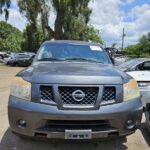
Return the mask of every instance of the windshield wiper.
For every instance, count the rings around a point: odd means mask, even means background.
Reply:
[[[86,58],[67,58],[64,60],[69,61],[74,61],[74,60],[86,62],[92,62],[99,63],[103,63],[103,62],[90,59]]]
[[[38,61],[64,61],[62,59],[54,58],[41,58],[43,59],[38,59]]]

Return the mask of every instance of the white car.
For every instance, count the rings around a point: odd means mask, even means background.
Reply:
[[[142,97],[143,108],[144,106],[144,109],[149,102],[150,104],[150,57],[149,59],[147,58],[137,58],[139,59],[134,59],[124,63],[125,64],[123,64],[117,67],[123,71],[124,71],[135,79],[138,83]]]
[[[13,56],[12,55],[11,53],[10,55],[6,55],[8,56],[3,59],[3,63],[6,65],[8,65],[9,60],[11,60]]]
[[[128,74],[134,78],[135,78],[138,83],[139,87],[142,97],[142,99],[143,109],[145,113],[147,129],[148,129],[150,133],[150,58],[148,59],[144,58],[146,59],[141,58],[139,59],[134,59],[127,62],[119,66],[119,68],[123,71],[124,71]]]

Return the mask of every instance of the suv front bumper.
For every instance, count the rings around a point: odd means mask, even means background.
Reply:
[[[125,136],[134,133],[139,126],[141,121],[142,113],[142,106],[140,98],[133,100],[121,103],[106,106],[102,106],[97,110],[60,110],[55,106],[48,105],[36,103],[31,102],[22,100],[15,97],[10,96],[9,100],[8,109],[8,113],[10,128],[16,133],[23,135],[32,137],[37,136],[42,136],[46,138],[50,138],[65,139],[65,129],[63,132],[63,128],[68,129],[67,127],[65,128],[66,122],[80,122],[84,121],[84,122],[84,126],[80,126],[82,130],[87,129],[89,122],[101,121],[102,123],[106,122],[110,124],[101,126],[100,123],[97,127],[95,123],[91,125],[96,126],[96,130],[92,130],[92,138],[103,138],[111,136]],[[49,126],[49,129],[43,128],[50,120],[55,122],[59,121],[63,122],[62,126],[56,125],[59,129],[54,129]],[[20,120],[23,120],[24,126],[20,126]],[[74,128],[71,130],[77,130],[76,126],[71,126]],[[87,122],[87,125],[85,125],[85,122]],[[132,129],[131,126],[128,125],[132,125]]]

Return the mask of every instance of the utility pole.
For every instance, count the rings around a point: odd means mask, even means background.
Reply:
[[[122,39],[122,52],[124,48],[124,39],[126,35],[125,36],[125,31],[123,27]]]

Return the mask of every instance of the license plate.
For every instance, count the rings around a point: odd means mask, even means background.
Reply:
[[[92,137],[92,131],[90,130],[65,130],[65,139],[91,139]]]

